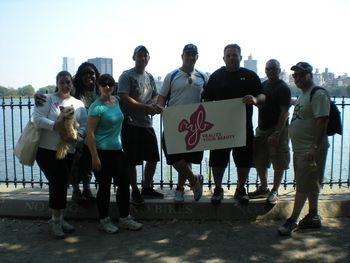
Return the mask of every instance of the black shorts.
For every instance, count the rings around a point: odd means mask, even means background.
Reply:
[[[249,136],[248,138],[247,136],[247,142],[246,146],[242,147],[229,148],[214,150],[210,150],[209,165],[211,167],[226,168],[228,164],[230,156],[230,152],[232,151],[232,156],[235,164],[237,168],[249,168],[253,167],[253,136]]]
[[[122,128],[122,139],[123,149],[126,155],[129,165],[133,166],[136,165],[142,165],[143,161],[157,162],[160,160],[159,153],[157,138],[154,129],[151,127],[141,127],[125,124],[125,121]]]
[[[200,164],[201,164],[203,157],[203,151],[193,152],[186,153],[170,154],[167,153],[165,141],[164,136],[164,134],[163,133],[162,140],[162,146],[164,154],[166,158],[167,162],[168,165],[172,165],[176,163],[181,160],[185,160],[187,163]]]

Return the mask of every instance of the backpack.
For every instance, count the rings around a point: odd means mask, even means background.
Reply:
[[[332,136],[336,134],[342,135],[342,125],[341,114],[338,108],[334,102],[330,98],[327,91],[323,88],[319,87],[315,87],[311,90],[310,97],[310,103],[311,101],[313,96],[316,91],[321,89],[325,91],[330,101],[330,110],[329,117],[328,121],[327,132],[326,132],[328,136]]]

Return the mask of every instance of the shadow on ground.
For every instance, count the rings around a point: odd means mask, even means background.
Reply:
[[[311,231],[298,231],[293,233],[291,237],[278,237],[276,230],[282,221],[197,221],[177,220],[145,221],[143,230],[136,232],[122,230],[113,236],[97,231],[97,221],[71,221],[77,228],[76,232],[62,240],[52,239],[48,233],[47,221],[4,218],[0,219],[0,255],[2,263],[10,262],[103,262],[124,263],[128,262],[139,263],[147,262],[151,263],[194,262],[219,263],[244,262],[348,262],[350,254],[350,240],[349,236],[350,222],[349,217],[323,219],[324,226],[321,230]]]

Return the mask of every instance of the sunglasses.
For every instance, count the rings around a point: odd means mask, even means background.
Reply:
[[[114,87],[115,84],[111,82],[104,82],[106,83],[101,83],[100,86],[104,87],[109,86],[110,87]]]
[[[90,70],[86,70],[88,71],[84,71],[83,70],[82,75],[95,75],[95,72]]]
[[[188,74],[188,83],[191,85],[193,81],[191,77],[191,74]]]
[[[266,67],[265,70],[270,71],[275,71],[279,69],[276,67]]]
[[[292,77],[295,79],[298,78],[302,78],[306,76],[308,74],[306,73],[294,73],[293,75],[292,73]]]

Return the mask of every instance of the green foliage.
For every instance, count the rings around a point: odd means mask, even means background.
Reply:
[[[29,96],[33,96],[35,94],[35,90],[33,86],[31,85],[27,85],[25,86],[17,89],[17,96],[25,96],[25,97]]]
[[[31,85],[25,85],[27,86],[20,87],[16,89],[9,87],[0,86],[0,97],[33,97],[36,92],[33,86]],[[55,91],[56,87],[55,85],[48,85],[50,86],[43,87],[38,90],[38,93],[46,94],[47,93],[52,93]]]
[[[3,97],[12,97],[17,96],[17,90],[13,88],[8,88],[1,86],[0,87],[0,96]]]
[[[49,85],[45,87],[43,87],[38,89],[38,93],[44,94],[49,93],[54,93],[56,88],[56,86],[54,85]]]

